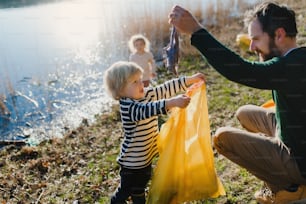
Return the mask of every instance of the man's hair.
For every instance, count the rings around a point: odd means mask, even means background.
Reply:
[[[276,3],[270,2],[267,2],[260,4],[253,9],[246,12],[244,22],[247,27],[253,20],[257,19],[261,25],[263,32],[267,32],[270,37],[275,37],[275,32],[278,28],[282,28],[286,31],[286,35],[289,37],[296,37],[297,33],[298,33],[297,29],[295,16],[295,12],[284,5],[277,5]]]
[[[142,68],[135,63],[133,62],[122,61],[118,61],[112,65],[105,71],[104,76],[104,86],[106,90],[115,100],[119,100],[120,98],[120,93],[126,85],[130,77],[134,76],[134,75],[139,73],[143,73],[143,72]]]

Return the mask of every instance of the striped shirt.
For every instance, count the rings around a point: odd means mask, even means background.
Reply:
[[[121,150],[117,160],[119,164],[126,168],[135,169],[143,168],[151,164],[153,157],[158,154],[157,141],[157,136],[159,132],[158,125],[158,115],[167,114],[167,111],[165,107],[165,99],[175,96],[179,92],[185,91],[187,87],[185,77],[178,78],[168,81],[156,87],[148,87],[145,91],[145,97],[139,100],[135,100],[130,98],[122,98],[119,100],[121,117],[124,133],[124,138],[121,146]]]

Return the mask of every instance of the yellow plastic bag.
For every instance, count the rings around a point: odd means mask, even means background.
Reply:
[[[248,51],[250,46],[251,40],[248,35],[249,34],[238,34],[236,37],[236,42],[240,48],[244,51]]]
[[[275,108],[275,104],[273,100],[274,99],[270,99],[263,104],[261,106],[265,108]]]
[[[206,94],[206,89],[205,84],[201,82],[192,87],[187,91],[187,95],[191,96],[191,101],[186,109],[173,109],[168,121],[162,126],[158,140],[160,155],[157,165],[154,172],[147,202],[147,204],[174,204],[183,202],[208,198],[212,198],[225,194],[223,186],[216,174],[214,166],[214,159],[211,144],[210,132]]]

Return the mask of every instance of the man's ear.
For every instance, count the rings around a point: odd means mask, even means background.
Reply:
[[[275,30],[275,40],[278,41],[283,41],[284,40],[286,36],[286,32],[284,28],[281,27]]]

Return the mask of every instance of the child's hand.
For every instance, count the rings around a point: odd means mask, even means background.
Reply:
[[[187,77],[186,78],[186,82],[188,86],[192,84],[196,83],[200,81],[206,81],[205,76],[205,75],[201,73],[198,73],[191,76]]]
[[[154,78],[158,75],[156,73],[152,73],[152,77]]]
[[[177,96],[166,100],[166,108],[169,109],[173,107],[176,107],[183,108],[187,107],[190,102],[191,98],[183,94]]]

